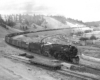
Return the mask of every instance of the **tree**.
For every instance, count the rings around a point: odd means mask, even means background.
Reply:
[[[97,39],[95,35],[92,35],[90,38],[90,40],[96,40]]]
[[[3,23],[4,25],[5,22],[0,14],[0,23]]]
[[[84,41],[85,43],[83,44],[82,42],[82,45],[86,45],[86,42],[86,41],[90,39],[86,37],[82,37],[81,36],[80,41]]]
[[[6,27],[6,23],[0,14],[0,26],[5,27],[3,28],[9,29]]]
[[[85,30],[85,33],[87,33],[91,32],[91,30]]]
[[[80,36],[84,33],[80,31],[76,33],[75,34],[75,35]]]
[[[8,20],[6,23],[8,26],[12,27],[16,25],[17,24],[9,19]]]
[[[86,37],[82,37],[81,36],[80,41],[85,41],[90,39]]]
[[[6,24],[11,27],[15,26],[16,24],[16,22],[14,22],[12,15],[9,15],[8,19],[6,20]]]

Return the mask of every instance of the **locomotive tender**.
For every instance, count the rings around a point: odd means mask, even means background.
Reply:
[[[30,31],[32,32],[27,32],[13,33],[9,34],[5,37],[5,41],[9,44],[17,47],[22,48],[35,53],[43,56],[48,57],[52,59],[52,58],[55,59],[67,62],[76,63],[80,62],[79,61],[78,53],[78,49],[74,46],[70,45],[54,44],[50,44],[39,42],[35,43],[31,42],[32,43],[27,43],[23,41],[20,41],[12,38],[15,36],[29,33],[36,33],[36,31],[35,32]],[[41,31],[37,31],[38,32],[43,32]]]

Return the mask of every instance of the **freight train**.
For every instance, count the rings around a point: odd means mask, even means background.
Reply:
[[[42,31],[33,31],[29,32],[31,31],[17,33],[13,33],[6,35],[5,40],[5,42],[13,46],[15,46],[19,48],[22,48],[31,52],[33,52],[33,55],[35,53],[39,55],[47,57],[52,59],[56,59],[62,61],[73,63],[75,63],[75,64],[79,62],[78,51],[78,50],[75,46],[69,45],[55,44],[46,44],[42,42],[34,42],[36,43],[31,42],[29,43],[22,41],[14,39],[13,37],[20,35],[27,34],[28,33],[32,33],[41,32],[45,30],[40,30]]]

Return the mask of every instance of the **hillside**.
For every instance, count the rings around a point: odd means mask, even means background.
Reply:
[[[13,22],[16,22],[15,26],[13,26],[14,28],[26,31],[27,30],[31,31],[30,30],[32,31],[33,30],[49,29],[58,28],[64,28],[69,27],[67,25],[61,22],[61,21],[50,16],[36,15],[32,16],[28,15],[23,15],[25,16],[22,15],[21,19],[19,15],[19,21],[14,20]],[[31,17],[31,18],[30,19],[30,17]]]
[[[56,16],[58,15],[52,16],[38,15],[16,15],[18,16],[15,15],[11,16],[13,15],[8,15],[8,19],[7,20],[3,20],[1,17],[1,22],[2,20],[1,25],[2,23],[7,25],[12,27],[13,28],[19,29],[24,31],[28,31],[26,30],[31,31],[37,30],[48,29],[53,29],[57,28],[55,29],[60,28],[71,28],[69,27],[73,28],[74,27],[73,31],[78,32],[76,31],[80,31],[91,30],[91,28],[87,27],[89,26],[85,24],[87,23],[81,22],[83,21],[73,19],[71,18],[67,18],[63,16]],[[14,17],[16,18],[13,18]],[[76,28],[77,27],[79,28]]]
[[[7,34],[17,32],[22,32],[22,30],[17,29],[9,27],[8,25],[7,28],[7,29],[1,26],[0,27],[0,38],[4,38]]]
[[[57,15],[53,16],[49,16],[59,21],[64,24],[66,24],[66,22],[67,18],[63,16]]]
[[[71,18],[67,18],[66,21],[68,22],[72,22],[70,23],[77,24],[75,23],[80,24],[83,25],[81,24],[85,25],[85,23],[80,20],[76,20]]]
[[[7,34],[9,33],[6,29],[1,26],[0,27],[0,38],[2,38]]]
[[[47,29],[56,28],[66,28],[70,27],[66,25],[55,19],[51,17],[44,17],[45,21],[41,24],[41,26]]]
[[[34,23],[33,23],[29,26],[26,24],[17,23],[14,27],[16,29],[23,31],[29,31],[40,30],[44,29],[44,28]]]
[[[32,20],[34,21],[28,22],[27,23],[29,23],[31,24],[26,24],[26,23],[26,22],[23,23],[15,23],[17,24],[13,27],[19,29],[26,31],[26,30],[31,31],[37,30],[50,29],[65,28],[70,28],[70,27],[75,29],[72,30],[76,32],[79,31],[91,30],[91,28],[90,28],[81,21],[76,20],[69,18],[67,19],[63,17],[57,16],[59,17],[55,16],[45,16],[41,15],[37,16],[35,14],[35,18]],[[31,21],[29,19],[28,17],[28,21]],[[25,20],[27,21],[27,19]],[[76,28],[77,27],[79,28]]]
[[[30,26],[29,25],[28,31],[40,30],[44,30],[45,28],[34,23]]]

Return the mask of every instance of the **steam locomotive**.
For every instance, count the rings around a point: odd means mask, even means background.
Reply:
[[[47,43],[38,42],[34,43],[32,42],[28,43],[23,41],[20,41],[12,38],[15,36],[29,33],[31,32],[22,32],[20,33],[15,33],[9,34],[5,37],[5,41],[9,44],[15,46],[19,48],[22,48],[26,50],[30,51],[36,54],[42,55],[43,56],[48,57],[52,59],[53,58],[58,60],[65,61],[73,63],[78,63],[79,61],[78,53],[78,49],[74,46],[70,45],[57,44]]]
[[[28,50],[35,53],[48,57],[54,58],[60,60],[74,63],[78,63],[79,62],[79,58],[77,54],[78,52],[77,48],[74,46],[68,45],[54,44],[45,44],[41,43],[43,44],[39,43],[29,43]]]

